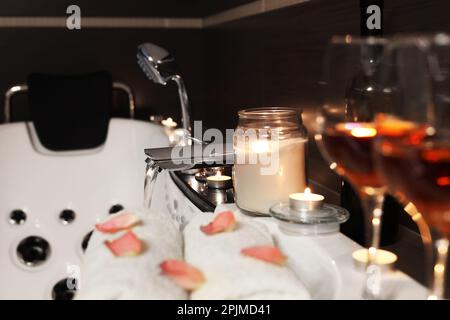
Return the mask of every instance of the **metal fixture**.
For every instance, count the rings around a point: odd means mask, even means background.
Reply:
[[[11,122],[11,100],[14,95],[20,93],[24,93],[28,91],[28,87],[25,83],[20,85],[16,85],[8,89],[5,94],[4,111],[4,123],[7,123]],[[129,86],[123,83],[114,81],[112,85],[114,89],[124,91],[127,95],[129,103],[129,117],[134,119],[135,111],[135,101],[133,92]]]
[[[191,133],[190,111],[188,97],[184,82],[179,72],[173,56],[168,51],[163,48],[151,43],[144,43],[139,45],[137,51],[137,60],[139,65],[148,78],[158,84],[165,85],[172,80],[177,84],[181,107],[183,127],[187,134]]]
[[[116,204],[112,206],[111,207],[109,210],[109,214],[114,214],[124,209],[124,207],[120,204]]]
[[[146,174],[144,186],[144,207],[150,207],[154,184],[159,173],[163,170],[167,170],[171,171],[213,167],[234,163],[234,153],[232,144],[192,144],[194,145],[159,148],[145,149],[145,154],[147,155],[146,164]]]
[[[74,298],[77,286],[77,279],[73,278],[66,278],[59,281],[53,286],[52,293],[52,299],[55,300],[71,300]]]
[[[178,170],[196,168],[200,168],[215,167],[227,164],[234,164],[234,152],[232,144],[212,144],[204,145],[196,144],[194,145],[144,149],[147,156],[147,164],[159,166],[159,168],[171,171]]]
[[[20,242],[17,247],[17,254],[19,261],[29,267],[35,267],[40,265],[44,263],[49,257],[51,252],[50,245],[47,240],[41,237],[37,236],[29,236]]]
[[[89,243],[89,241],[93,233],[93,230],[92,230],[86,234],[82,241],[82,242],[81,246],[84,253],[87,248]]]
[[[19,209],[15,209],[10,213],[9,220],[11,224],[16,225],[21,225],[25,223],[26,221],[27,216],[25,212],[23,210]]]
[[[67,225],[73,222],[74,221],[76,216],[75,212],[71,209],[65,209],[60,213],[59,218],[60,220],[63,225]]]
[[[135,101],[133,92],[131,88],[127,85],[121,82],[113,82],[112,87],[117,90],[121,90],[125,93],[126,93],[128,98],[129,104],[129,116],[130,118],[134,118],[135,116]]]

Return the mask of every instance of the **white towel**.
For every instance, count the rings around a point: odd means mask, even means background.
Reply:
[[[272,237],[264,225],[240,214],[236,213],[237,226],[235,231],[210,235],[206,235],[200,230],[200,226],[208,224],[213,218],[212,214],[205,213],[195,216],[184,230],[185,252],[185,260],[202,271],[206,279],[205,284],[191,294],[191,299],[309,299],[310,295],[304,286],[291,269],[285,266],[275,265],[249,257],[243,256],[241,250],[247,247],[261,245],[275,245]]]
[[[132,257],[115,257],[105,245],[105,240],[112,240],[122,235],[124,231],[113,234],[107,234],[96,231],[93,233],[83,259],[81,270],[80,288],[76,295],[76,299],[187,299],[187,293],[166,277],[161,275],[159,264],[165,259],[183,259],[183,244],[181,234],[176,224],[166,215],[148,210],[125,210],[138,214],[141,218],[141,224],[133,228],[133,232],[143,241],[145,248],[141,255]]]

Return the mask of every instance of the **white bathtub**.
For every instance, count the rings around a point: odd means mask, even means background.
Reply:
[[[145,163],[144,148],[167,146],[168,142],[162,127],[147,122],[123,119],[111,119],[106,142],[101,148],[80,152],[54,153],[43,150],[36,139],[32,124],[24,122],[0,125],[0,228],[0,299],[51,299],[53,286],[59,281],[68,277],[77,272],[83,250],[81,246],[83,239],[100,217],[108,215],[111,206],[119,204],[125,207],[142,207]],[[17,256],[17,245],[28,236],[40,236],[50,244],[50,254],[47,260],[38,266],[26,266]],[[17,208],[26,212],[26,221],[22,224],[11,224],[10,213]],[[63,209],[72,209],[76,215],[74,221],[64,225],[58,217]]]
[[[148,147],[168,146],[168,142],[162,127],[139,121],[111,119],[107,140],[103,147],[89,152],[62,154],[44,154],[37,152],[33,134],[24,122],[0,126],[0,210],[3,217],[0,221],[0,299],[51,299],[54,284],[68,277],[80,277],[82,286],[83,276],[78,274],[83,251],[81,245],[83,239],[100,217],[106,216],[112,205],[119,204],[125,207],[142,207],[145,164],[144,149]],[[256,218],[267,225],[282,250],[290,257],[291,266],[308,288],[314,299],[360,299],[364,273],[355,269],[350,254],[361,246],[339,233],[325,236],[309,237],[297,237],[284,235],[278,229],[275,222],[267,218]],[[167,172],[162,172],[156,182],[152,207],[168,214],[183,226],[196,214],[203,214],[177,187]],[[385,290],[389,295],[388,299],[423,299],[426,295],[426,289],[400,271],[385,276]],[[39,236],[47,240],[51,248],[49,258],[39,266],[30,267],[23,264],[17,256],[17,247],[20,241],[29,236]],[[9,215],[14,209],[20,209],[26,212],[27,218],[23,225],[10,224]],[[77,215],[72,223],[64,225],[59,218],[60,212],[67,208],[72,209]],[[221,211],[225,208],[239,210],[232,204],[216,208]]]

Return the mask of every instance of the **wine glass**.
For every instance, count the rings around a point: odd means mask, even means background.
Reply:
[[[450,234],[450,38],[442,33],[434,36],[424,37],[405,37],[394,40],[386,49],[385,62],[381,72],[380,81],[386,90],[392,91],[396,101],[391,108],[376,115],[376,126],[377,134],[374,157],[377,169],[389,190],[395,190],[414,204],[423,215],[429,226],[437,230],[439,235],[434,244],[436,251],[436,260],[434,266],[434,276],[429,295],[429,299],[440,299],[444,298],[445,273]]]
[[[379,299],[381,294],[381,287],[380,270],[375,261],[380,242],[380,231],[385,188],[374,166],[372,155],[374,142],[377,132],[374,121],[375,115],[388,109],[392,99],[392,93],[383,91],[379,83],[379,72],[387,40],[383,38],[358,38],[347,35],[343,37],[335,36],[330,40],[325,54],[323,79],[324,99],[319,115],[316,119],[317,131],[315,138],[321,152],[328,161],[331,168],[350,183],[359,195],[366,218],[366,240],[369,244],[366,272],[366,280],[364,284],[363,297],[370,299]]]

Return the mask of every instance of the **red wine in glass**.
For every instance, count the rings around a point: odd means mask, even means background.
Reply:
[[[377,131],[374,123],[366,122],[348,122],[344,123],[340,123],[327,127],[322,134],[322,145],[328,155],[336,165],[336,169],[339,174],[344,176],[353,184],[358,187],[366,187],[379,188],[383,186],[379,176],[375,169],[372,156],[374,145],[374,140],[377,134]]]
[[[433,135],[427,135],[427,128],[416,126],[411,129],[400,130],[395,133],[390,130],[385,131],[381,128],[376,147],[375,158],[382,177],[390,190],[397,190],[406,196],[423,214],[429,225],[434,226],[444,234],[450,235],[450,138],[444,138]]]

